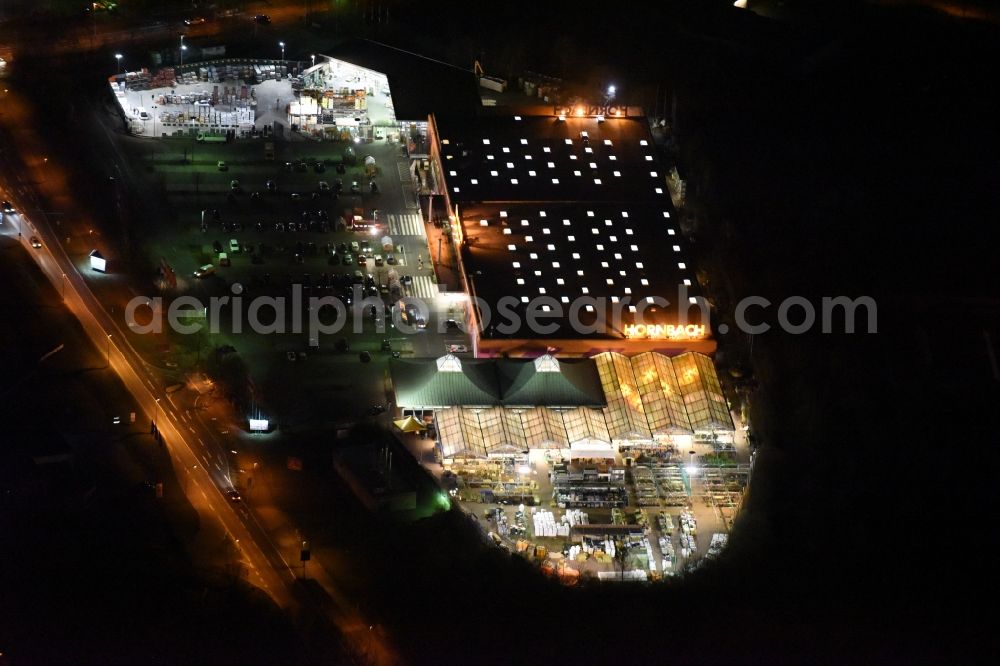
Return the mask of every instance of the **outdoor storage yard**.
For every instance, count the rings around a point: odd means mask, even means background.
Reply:
[[[694,453],[663,447],[624,448],[588,458],[559,448],[483,458],[450,458],[440,463],[430,439],[414,437],[407,440],[412,452],[435,474],[467,513],[474,516],[497,543],[524,556],[571,583],[580,576],[617,580],[653,580],[681,572],[718,553],[725,546],[733,520],[742,501],[752,464],[741,431],[735,445],[694,444]]]

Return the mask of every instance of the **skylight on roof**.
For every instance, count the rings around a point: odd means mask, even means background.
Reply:
[[[488,138],[484,138],[483,140],[483,144],[486,145],[490,145],[490,141]]]
[[[507,247],[509,251],[516,251],[516,245],[514,244],[507,244],[509,245]]]

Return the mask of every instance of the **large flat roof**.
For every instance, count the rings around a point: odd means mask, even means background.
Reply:
[[[568,118],[563,122],[552,116],[485,116],[475,119],[439,121],[442,161],[450,199],[458,205],[466,240],[462,257],[476,296],[487,303],[495,316],[502,298],[523,319],[532,300],[549,296],[562,308],[564,317],[551,319],[557,330],[543,334],[525,329],[512,334],[486,326],[484,338],[523,338],[624,337],[621,328],[641,312],[645,323],[677,323],[678,285],[687,288],[686,298],[698,294],[694,271],[666,186],[666,177],[644,119],[630,118]],[[579,297],[593,297],[605,305],[609,316],[602,318],[598,309],[580,305],[580,320],[601,331],[582,333],[569,325],[568,310]],[[651,296],[667,299],[669,307],[650,301]],[[622,314],[617,321],[609,315],[615,308]],[[691,321],[701,323],[697,312],[692,310]],[[552,301],[547,312],[559,313]]]

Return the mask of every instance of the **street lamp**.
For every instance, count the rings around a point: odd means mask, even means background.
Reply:
[[[157,423],[158,417],[159,406],[161,398],[155,398],[154,418],[153,421],[154,425]]]
[[[285,57],[285,44],[282,40],[281,42],[280,40],[279,45],[281,49],[281,60],[284,61]]]
[[[183,60],[184,52],[187,48],[184,42],[184,35],[180,35],[180,66],[183,67]]]
[[[311,56],[312,66],[315,66],[315,54],[312,54]]]
[[[118,62],[120,71],[120,73],[124,73],[123,65],[122,63],[123,55],[119,53],[116,53],[114,57],[115,57]]]

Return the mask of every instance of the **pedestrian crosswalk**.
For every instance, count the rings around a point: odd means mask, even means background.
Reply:
[[[424,236],[424,227],[421,216],[415,213],[408,213],[404,214],[388,214],[387,216],[389,227],[389,232],[391,236]]]
[[[430,276],[422,275],[417,275],[412,277],[412,284],[407,287],[407,295],[428,300],[436,298],[438,294],[438,287],[432,280]]]

